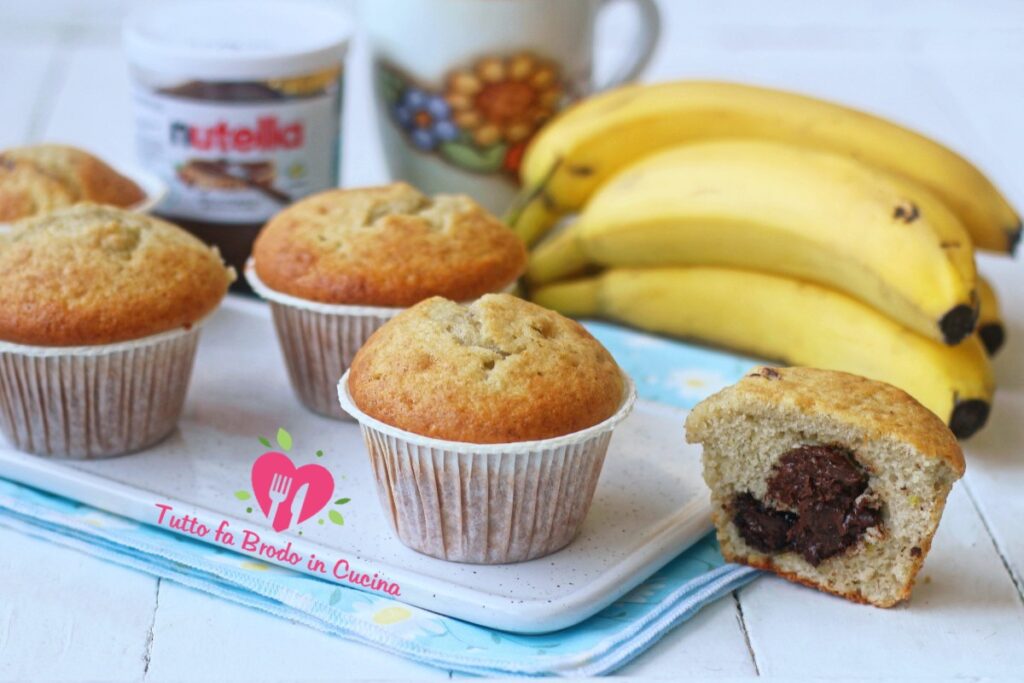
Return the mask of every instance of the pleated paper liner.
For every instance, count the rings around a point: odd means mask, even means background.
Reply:
[[[405,309],[399,308],[327,304],[306,300],[279,292],[268,287],[258,278],[251,258],[245,269],[245,276],[255,292],[269,303],[275,329],[293,390],[301,403],[309,410],[335,419],[352,420],[338,405],[336,390],[337,381],[348,368],[357,352],[373,332]]]
[[[614,415],[597,425],[568,435],[542,440],[503,444],[477,444],[447,441],[421,436],[388,425],[362,412],[353,402],[347,387],[347,371],[336,387],[340,405],[360,423],[377,484],[381,504],[399,539],[413,550],[445,560],[483,564],[518,562],[538,558],[563,548],[576,536],[589,510],[614,428],[632,411],[636,397],[635,386],[625,373],[623,403]]]
[[[192,369],[201,321],[187,329],[175,330],[127,342],[77,347],[45,347],[0,342],[0,430],[17,449],[40,455],[82,459],[102,458],[137,451],[159,442],[174,429],[180,417]]]
[[[253,290],[270,304],[273,322],[293,390],[301,403],[309,410],[336,419],[351,421],[351,417],[340,408],[337,398],[337,382],[350,365],[355,355],[372,333],[406,309],[402,307],[382,307],[321,303],[293,296],[271,289],[260,280],[251,258],[245,267],[245,275]],[[503,292],[515,287],[514,281]]]

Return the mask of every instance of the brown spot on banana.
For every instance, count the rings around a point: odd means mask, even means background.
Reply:
[[[566,170],[570,174],[579,177],[588,177],[594,174],[596,171],[594,167],[590,165],[569,165]]]
[[[912,223],[920,217],[920,212],[916,204],[910,201],[903,201],[896,205],[893,214],[893,218],[908,224]]]

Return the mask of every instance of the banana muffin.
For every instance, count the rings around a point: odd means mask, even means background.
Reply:
[[[69,146],[50,144],[41,144],[10,149],[0,152],[0,221],[8,222],[37,215],[81,202],[92,202],[120,207],[129,207],[145,199],[145,193],[136,183],[120,174],[100,159],[82,150]]]
[[[465,302],[504,288],[522,275],[526,262],[526,248],[510,229],[466,195],[440,195],[430,198],[404,182],[381,187],[329,190],[301,200],[274,217],[259,234],[254,246],[255,271],[261,281],[271,289],[300,298],[325,303],[405,308],[434,295]]]
[[[180,228],[157,219],[108,206],[82,203],[35,218],[20,221],[0,236],[0,334],[0,430],[17,448],[39,454],[92,459],[137,450],[158,441],[172,431],[181,412],[198,337],[199,325],[219,304],[234,276],[215,251]]]
[[[907,598],[929,550],[950,489],[964,473],[964,458],[955,438],[943,421],[902,391],[890,385],[841,372],[812,369],[763,367],[697,405],[686,419],[687,441],[703,445],[703,475],[711,490],[712,514],[724,558],[771,571],[785,578],[859,602],[887,608]]]
[[[349,389],[356,405],[367,414],[395,427],[434,438],[475,443],[503,443],[551,438],[584,429],[609,418],[622,404],[623,374],[609,353],[577,322],[508,294],[489,294],[466,306],[435,296],[407,310],[373,334],[354,359],[349,376]]]
[[[271,219],[256,239],[252,261],[245,273],[254,290],[270,302],[274,323],[292,385],[301,403],[314,412],[340,419],[349,419],[337,403],[336,383],[368,336],[406,307],[435,295],[465,301],[512,286],[526,266],[525,245],[502,223],[465,195],[440,195],[430,198],[403,182],[380,187],[325,191],[298,202]]]
[[[574,539],[589,510],[613,430],[630,413],[635,397],[634,387],[602,345],[574,321],[508,294],[489,294],[466,306],[438,297],[417,304],[387,323],[369,339],[338,386],[340,404],[360,422],[384,511],[401,541],[415,550],[446,560],[487,564],[524,561],[559,550]]]
[[[224,266],[217,252],[181,228],[158,219],[112,207],[84,203],[16,223],[9,232],[0,235],[0,340],[28,345],[67,346],[105,344],[144,337],[193,324],[211,312],[222,299],[234,274]]]

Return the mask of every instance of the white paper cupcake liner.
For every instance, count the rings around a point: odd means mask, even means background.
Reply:
[[[381,307],[354,305],[328,304],[303,299],[273,290],[260,280],[250,259],[245,268],[245,276],[253,290],[270,305],[273,321],[293,390],[302,404],[311,411],[337,419],[351,421],[351,417],[340,408],[337,398],[337,382],[350,365],[356,353],[377,329],[406,309],[402,307]],[[514,288],[514,281],[508,288]]]
[[[337,305],[310,301],[278,292],[266,286],[258,277],[250,259],[245,270],[246,277],[255,292],[269,303],[275,328],[293,390],[302,404],[311,411],[336,419],[352,420],[337,404],[337,381],[348,368],[357,352],[373,332],[405,309],[401,308]]]
[[[337,386],[340,405],[360,423],[377,483],[379,498],[398,538],[407,546],[422,553],[445,560],[482,564],[519,562],[541,557],[563,548],[576,536],[589,510],[614,428],[631,412],[636,398],[635,386],[625,373],[624,401],[615,415],[594,426],[565,436],[535,441],[501,444],[476,444],[428,438],[390,426],[362,412],[354,403],[347,389],[347,371]]]
[[[160,441],[174,429],[181,414],[190,376],[199,334],[200,324],[128,342],[78,347],[43,347],[0,342],[0,430],[15,448],[38,455],[83,459],[102,458],[137,451]]]

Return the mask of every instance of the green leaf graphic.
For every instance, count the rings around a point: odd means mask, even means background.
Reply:
[[[331,594],[329,598],[329,604],[333,606],[337,604],[342,599],[342,594],[340,589],[335,589]]]
[[[336,505],[343,505],[347,503],[352,499],[346,497],[344,498],[340,498],[334,501],[335,506]]]
[[[279,445],[284,451],[290,450],[293,444],[292,435],[282,427],[277,432],[276,438]]]
[[[323,451],[321,450],[317,450],[316,453],[316,457],[323,457],[324,455]]]
[[[251,492],[244,490],[240,490],[235,492],[234,491],[234,496],[237,500],[242,501],[247,500],[251,498]]]
[[[260,436],[258,440],[264,446],[268,448],[271,448],[272,446],[270,442],[266,437]]]
[[[439,148],[441,155],[458,167],[477,172],[492,172],[500,168],[507,149],[505,145],[499,143],[483,149],[468,144],[457,142],[443,143]]]
[[[338,525],[343,526],[345,522],[343,516],[334,510],[329,510],[328,516],[331,522]]]

